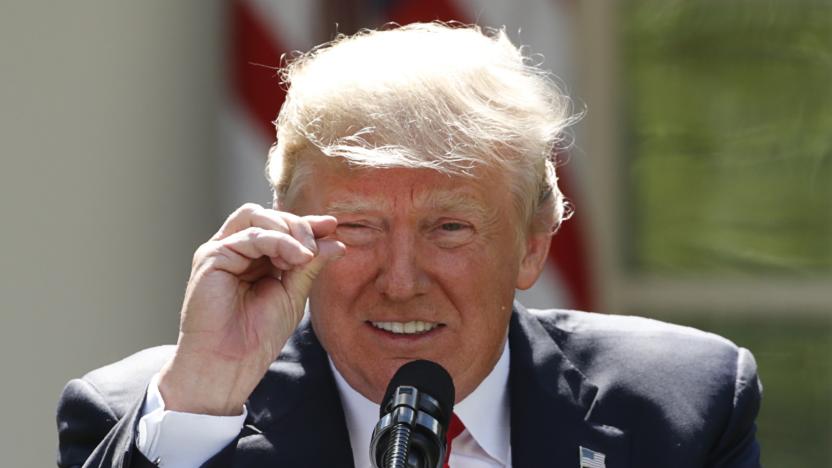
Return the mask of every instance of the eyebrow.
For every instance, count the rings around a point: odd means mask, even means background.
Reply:
[[[461,191],[450,191],[443,190],[430,192],[419,199],[418,204],[433,210],[449,212],[459,212],[470,213],[485,221],[496,216],[496,210],[482,205],[477,198]],[[389,204],[389,199],[383,198],[371,198],[351,197],[347,196],[333,201],[326,206],[325,212],[335,215],[369,213],[382,209]]]
[[[361,198],[349,198],[347,199],[342,199],[331,202],[325,208],[324,213],[335,215],[342,214],[353,214],[371,212],[379,207],[379,203],[373,200]]]

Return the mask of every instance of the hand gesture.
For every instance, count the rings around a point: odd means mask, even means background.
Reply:
[[[295,329],[303,315],[306,300],[315,277],[328,262],[341,257],[345,251],[344,245],[331,237],[335,232],[337,220],[330,216],[300,216],[264,208],[255,204],[246,204],[231,214],[217,233],[196,251],[181,313],[180,332],[175,355],[161,372],[158,384],[168,410],[217,415],[241,414],[242,406]]]

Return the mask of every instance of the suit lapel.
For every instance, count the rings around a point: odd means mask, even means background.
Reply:
[[[531,314],[516,303],[509,330],[511,357],[509,380],[511,415],[512,464],[514,468],[539,468],[543,467],[580,468],[579,448],[583,447],[605,455],[605,468],[624,468],[629,466],[629,442],[626,432],[593,419],[591,410],[598,390],[564,355],[557,341],[563,339],[556,330],[551,333]],[[353,467],[352,452],[342,406],[326,355],[306,318],[279,358],[249,399],[249,415],[239,441],[235,466],[302,466]]]
[[[579,448],[583,447],[605,455],[605,468],[621,468],[629,466],[628,437],[622,430],[592,420],[591,409],[598,390],[565,356],[557,342],[557,331],[550,334],[537,318],[516,303],[509,330],[510,364],[509,386],[511,410],[511,432],[512,464],[514,468],[536,468],[552,466],[560,468],[580,468]]]
[[[234,466],[320,466],[353,468],[353,457],[344,415],[337,389],[326,355],[312,329],[308,319],[304,319],[298,330],[250,397],[248,406],[249,414],[238,444],[237,457]]]

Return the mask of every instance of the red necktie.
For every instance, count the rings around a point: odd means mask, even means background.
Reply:
[[[465,428],[464,424],[461,421],[455,413],[452,416],[448,429],[446,433],[446,454],[445,459],[444,468],[449,468],[449,459],[451,451],[452,443],[453,439],[463,432]]]

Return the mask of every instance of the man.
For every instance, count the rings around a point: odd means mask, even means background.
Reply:
[[[448,370],[456,384],[456,413],[465,428],[454,442],[449,461],[453,467],[759,467],[754,420],[759,406],[760,388],[751,354],[716,336],[649,320],[564,311],[528,311],[513,301],[514,291],[531,287],[542,271],[552,236],[566,215],[551,156],[570,120],[567,97],[499,31],[484,33],[475,27],[420,24],[340,38],[292,62],[283,74],[290,87],[277,122],[277,144],[270,153],[268,173],[275,190],[274,210],[246,204],[230,216],[216,234],[196,251],[183,305],[178,345],[144,351],[69,383],[59,404],[60,466],[162,466],[369,466],[369,438],[387,382],[402,364],[415,359],[435,360]]]

